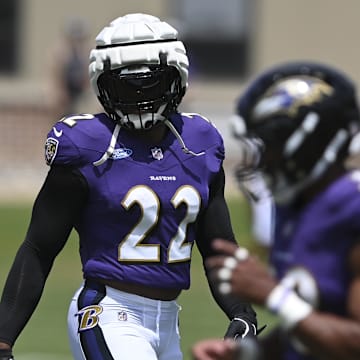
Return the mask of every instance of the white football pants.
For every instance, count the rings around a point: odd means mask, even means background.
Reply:
[[[104,285],[88,283],[76,292],[71,302],[68,315],[68,329],[71,348],[75,360],[179,360],[183,359],[180,347],[180,340],[178,324],[178,315],[180,308],[176,301],[166,301],[154,300],[123,292]]]

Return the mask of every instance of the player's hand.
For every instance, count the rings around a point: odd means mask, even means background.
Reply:
[[[240,248],[233,243],[222,239],[218,239],[213,242],[213,248],[224,255],[213,256],[207,259],[205,264],[210,274],[220,293],[225,294],[232,294],[238,296],[239,299],[260,305],[264,305],[267,297],[273,288],[277,285],[277,281],[271,274],[266,266],[258,259],[254,256],[251,256],[246,248]]]
[[[260,348],[255,338],[252,339],[248,338],[246,339],[242,339],[240,342],[229,339],[222,340],[220,339],[209,339],[200,341],[195,344],[192,348],[192,358],[195,360],[258,360],[262,359]]]
[[[14,358],[12,354],[12,350],[10,349],[0,349],[0,360],[14,360]]]
[[[238,346],[234,340],[226,339],[227,340],[217,339],[208,339],[197,342],[192,348],[192,358],[195,360],[234,360],[238,359]]]

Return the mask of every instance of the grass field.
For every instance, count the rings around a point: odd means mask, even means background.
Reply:
[[[66,323],[67,309],[71,297],[81,282],[80,264],[78,255],[76,234],[72,235],[64,249],[57,259],[46,285],[43,297],[36,311],[15,345],[14,351],[17,360],[68,360],[72,359],[68,346]],[[222,337],[228,324],[228,320],[212,299],[206,282],[198,252],[195,248],[192,267],[192,285],[190,290],[182,293],[178,301],[182,308],[180,319],[184,360],[190,359],[189,352],[191,345],[197,340],[209,337]],[[0,287],[2,287],[16,251],[24,236],[31,213],[31,205],[0,205],[0,227],[1,249],[0,274]],[[240,243],[249,247],[256,251],[249,232],[250,214],[241,197],[234,197],[229,200],[229,204],[235,232]],[[259,325],[266,324],[270,325],[274,323],[274,317],[258,308]]]

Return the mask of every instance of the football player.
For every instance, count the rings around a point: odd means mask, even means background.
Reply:
[[[270,259],[272,271],[244,249],[240,250],[225,240],[214,241],[215,249],[224,253],[223,257],[217,256],[208,260],[206,266],[217,280],[219,289],[224,293],[231,293],[265,307],[279,317],[278,325],[266,336],[261,337],[259,347],[263,349],[262,359],[293,360],[331,359],[342,360],[360,359],[360,171],[346,167],[348,154],[359,150],[360,119],[355,86],[347,76],[330,65],[308,62],[295,62],[280,65],[270,69],[255,79],[240,98],[237,108],[238,129],[244,129],[237,137],[259,144],[263,152],[260,168],[275,200],[275,230]],[[219,359],[226,355],[233,359],[241,347],[218,340],[206,340],[193,347],[194,359]]]
[[[65,117],[55,124],[48,134],[45,145],[45,157],[50,169],[34,205],[30,224],[24,241],[19,249],[7,279],[0,306],[0,360],[12,359],[12,347],[37,306],[54,260],[65,244],[72,229],[77,231],[80,243],[79,247],[84,281],[72,299],[68,315],[69,336],[74,359],[150,359],[173,360],[182,359],[178,322],[179,307],[176,301],[181,291],[190,287],[190,264],[193,245],[196,244],[204,260],[216,253],[211,245],[214,238],[222,237],[236,244],[224,195],[224,150],[223,139],[213,124],[200,115],[179,113],[177,109],[188,87],[188,60],[183,43],[177,39],[177,31],[170,25],[153,16],[144,14],[130,14],[118,18],[102,29],[96,39],[96,47],[91,51],[89,70],[91,85],[105,112],[98,114],[75,114]],[[255,336],[257,326],[255,313],[250,305],[232,296],[222,295],[210,284],[215,299],[231,321],[225,336],[233,337]]]

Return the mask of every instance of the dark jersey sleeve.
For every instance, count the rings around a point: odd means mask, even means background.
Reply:
[[[211,183],[209,204],[207,208],[201,216],[197,237],[197,245],[204,263],[209,256],[213,256],[217,254],[211,245],[213,240],[217,238],[222,238],[236,243],[232,227],[229,210],[224,196],[225,180],[225,175],[223,167]],[[212,283],[210,276],[206,273],[210,288],[214,299],[231,321],[235,317],[240,317],[257,326],[256,314],[251,305],[233,296],[225,296],[220,294]]]
[[[222,168],[211,183],[208,206],[202,214],[199,222],[197,234],[197,245],[203,258],[216,254],[215,253],[211,246],[212,239],[221,238],[236,242],[231,223],[228,207],[224,197],[225,175],[223,168]]]
[[[87,184],[78,171],[64,167],[52,167],[36,199],[32,210],[32,214],[25,240],[19,248],[7,278],[0,303],[0,341],[7,343],[12,346],[34,311],[41,297],[46,280],[56,257],[64,246],[86,200],[87,194]]]

